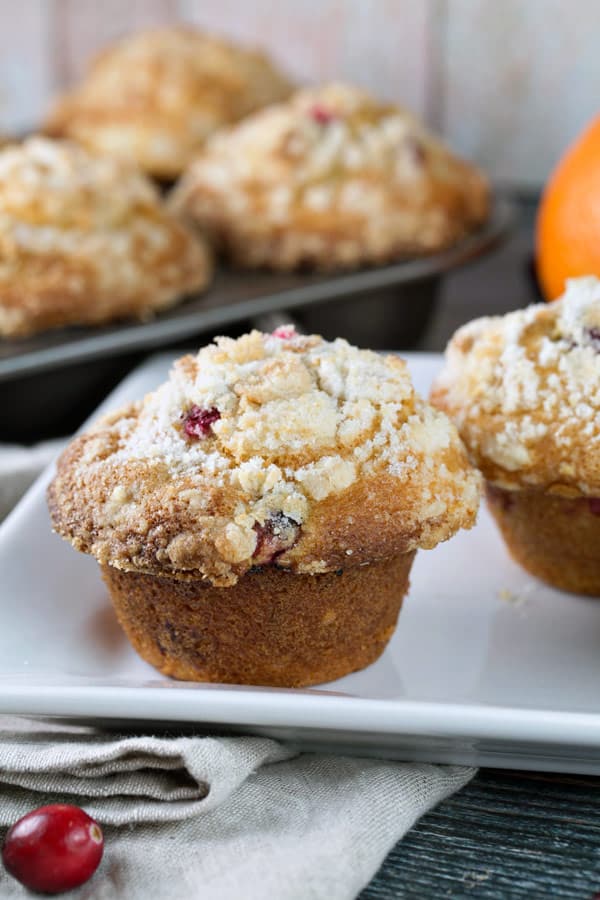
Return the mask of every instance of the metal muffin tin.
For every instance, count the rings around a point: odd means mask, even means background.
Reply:
[[[453,247],[439,254],[402,260],[391,265],[335,274],[250,272],[219,269],[209,290],[146,322],[123,322],[95,328],[74,327],[54,330],[20,340],[0,340],[0,441],[12,440],[29,441],[71,432],[101,399],[149,350],[180,345],[193,346],[198,336],[239,329],[240,324],[279,310],[294,310],[294,317],[304,329],[321,333],[327,337],[342,336],[361,346],[407,348],[414,345],[427,323],[434,308],[440,279],[445,273],[488,252],[508,235],[515,218],[514,207],[505,197],[496,196],[489,220],[483,227]]]

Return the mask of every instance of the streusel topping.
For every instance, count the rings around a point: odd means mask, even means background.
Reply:
[[[0,155],[0,214],[4,217],[11,217],[15,224],[27,223],[38,226],[54,226],[58,228],[80,228],[86,231],[105,228],[113,228],[128,222],[132,214],[156,206],[157,194],[152,184],[134,168],[101,156],[92,156],[75,145],[34,136],[22,144],[7,146]]]
[[[563,496],[600,496],[600,281],[593,276],[568,281],[566,291],[561,299],[551,304],[539,304],[499,317],[488,317],[473,321],[459,330],[449,344],[445,368],[434,387],[432,400],[453,417],[474,461],[491,481],[503,487],[538,487]]]
[[[128,164],[90,154],[76,145],[37,137],[0,150],[0,334],[23,334],[54,325],[107,320],[120,314],[146,315],[153,309],[168,305],[189,289],[204,286],[208,278],[209,262],[204,244],[165,209],[155,188],[136,168]]]
[[[75,139],[94,150],[137,162],[144,170],[162,177],[176,177],[193,158],[208,135],[224,125],[234,122],[256,109],[286,97],[290,90],[289,82],[263,53],[221,40],[189,26],[175,26],[154,29],[128,36],[103,51],[91,65],[81,84],[58,100],[46,126],[50,133]]]
[[[342,84],[298,91],[287,103],[277,105],[244,121],[233,131],[215,135],[209,144],[210,160],[203,164],[204,177],[218,188],[224,177],[239,181],[278,185],[284,180],[285,184],[272,198],[269,213],[282,215],[298,198],[298,192],[303,192],[306,206],[318,210],[339,204],[349,210],[360,208],[362,197],[346,186],[337,184],[334,179],[369,169],[376,171],[388,170],[392,182],[413,181],[426,176],[425,155],[429,152],[439,152],[440,146],[410,112],[388,104],[378,104],[367,92]],[[272,165],[265,166],[267,158]]]
[[[236,340],[225,338],[176,363],[168,382],[135,406],[101,422],[62,463],[51,497],[56,528],[81,547],[114,566],[155,571],[158,562],[165,572],[199,571],[217,583],[230,583],[252,565],[276,563],[297,571],[322,572],[350,564],[357,566],[402,550],[433,546],[460,527],[472,525],[478,503],[479,479],[468,463],[452,422],[416,396],[404,361],[354,348],[341,338],[331,343],[284,328],[268,335],[255,331]],[[81,512],[90,523],[82,527]],[[154,560],[146,552],[154,545]],[[69,524],[68,509],[76,516]]]
[[[335,264],[353,264],[362,257],[384,258],[389,254],[436,248],[456,238],[485,219],[488,206],[488,186],[478,169],[458,159],[406,110],[378,101],[358,88],[338,83],[299,91],[286,102],[272,106],[248,118],[233,129],[214,135],[175,191],[172,202],[222,239],[233,243],[229,250],[243,254],[249,255],[248,239],[275,242],[283,258],[271,259],[262,245],[254,247],[255,257],[245,261],[285,267],[304,258],[326,265],[333,244]],[[296,246],[281,245],[287,228],[296,234]]]

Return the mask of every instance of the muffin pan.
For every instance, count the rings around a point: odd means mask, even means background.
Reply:
[[[360,346],[373,348],[414,346],[434,310],[440,280],[445,273],[488,252],[508,235],[515,217],[514,207],[508,199],[497,195],[487,224],[451,249],[432,256],[406,260],[387,266],[334,275],[269,273],[219,270],[210,289],[145,323],[127,322],[99,328],[72,328],[49,331],[27,339],[0,342],[0,402],[2,409],[0,440],[33,440],[68,433],[148,350],[184,342],[189,346],[197,342],[198,335],[230,330],[234,325],[277,310],[297,310],[293,316],[305,330],[319,332],[329,339],[339,335]]]
[[[399,626],[382,657],[367,669],[310,691],[180,683],[161,677],[135,654],[117,624],[94,560],[77,553],[50,531],[44,491],[53,472],[46,472],[0,528],[0,557],[4,602],[0,611],[0,712],[64,717],[122,727],[183,728],[269,735],[306,748],[433,762],[476,764],[600,775],[600,719],[597,684],[600,607],[596,599],[570,596],[544,586],[512,563],[486,510],[482,508],[477,526],[430,551],[418,553]],[[164,380],[172,357],[155,357],[130,376],[104,405],[102,412],[138,397]],[[405,354],[417,389],[425,394],[442,361],[437,355]],[[36,566],[31,566],[31,547],[35,547]]]

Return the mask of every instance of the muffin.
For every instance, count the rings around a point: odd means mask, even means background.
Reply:
[[[388,262],[402,256],[436,252],[454,243],[486,221],[490,204],[488,182],[476,167],[457,158],[407,112],[392,105],[379,103],[362,90],[341,83],[297,92],[288,101],[259,112],[228,131],[213,136],[171,195],[173,206],[198,224],[233,262],[241,266],[288,270],[303,266],[332,269]]]
[[[166,210],[152,183],[128,164],[94,156],[74,144],[33,137],[22,144],[0,149],[0,335],[7,337],[22,336],[68,324],[98,324],[125,317],[147,318],[155,312],[175,304],[184,294],[205,288],[210,275],[209,253],[203,241]]]
[[[167,383],[140,401],[101,420],[91,431],[76,438],[62,455],[48,494],[53,527],[79,550],[92,554],[99,561],[121,625],[138,653],[163,673],[188,680],[295,686],[328,682],[369,664],[381,654],[394,629],[417,548],[431,548],[475,520],[481,478],[470,465],[452,422],[415,395],[404,361],[356,349],[340,338],[330,344],[317,336],[304,336],[282,327],[270,335],[254,331],[236,340],[225,338],[177,362]]]
[[[526,570],[554,587],[570,592],[600,596],[600,370],[600,281],[593,277],[570,280],[563,298],[550,305],[540,304],[504,316],[475,320],[459,330],[448,345],[445,368],[432,389],[431,401],[453,418],[474,462],[486,479],[488,504],[514,559]]]
[[[289,82],[262,53],[218,40],[190,27],[167,27],[133,35],[106,49],[94,62],[80,85],[57,101],[45,125],[48,134],[75,139],[94,151],[118,156],[137,163],[146,172],[159,178],[174,179],[189,164],[209,134],[267,104],[283,99],[290,91]]]

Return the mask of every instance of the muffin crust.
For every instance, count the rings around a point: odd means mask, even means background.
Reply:
[[[488,507],[500,530],[512,558],[530,573],[556,588],[572,593],[600,597],[600,499],[583,497],[571,499],[537,490],[506,490],[488,484],[486,494]]]
[[[136,163],[149,174],[165,179],[176,178],[191,161],[209,134],[267,104],[283,99],[291,91],[288,81],[262,53],[236,46],[205,34],[193,28],[180,26],[153,30],[133,35],[108,48],[94,61],[81,85],[58,100],[46,123],[46,131],[53,136],[69,137],[100,153],[116,156]]]
[[[209,255],[203,242],[165,209],[150,181],[126,164],[93,156],[75,145],[35,137],[22,144],[0,149],[0,336],[21,336],[68,324],[96,324],[124,317],[148,318],[156,311],[171,306],[189,292],[206,286],[210,273]]]
[[[355,349],[341,339],[330,343],[283,328],[268,336],[255,331],[236,340],[225,338],[177,362],[167,383],[141,401],[100,421],[91,431],[75,439],[61,458],[48,495],[54,528],[78,549],[93,554],[100,563],[122,570],[192,580],[205,579],[218,586],[231,586],[256,565],[275,565],[297,574],[313,575],[362,566],[434,545],[474,522],[481,484],[450,421],[415,395],[404,361]]]
[[[600,497],[600,280],[591,277],[570,280],[563,298],[550,304],[540,304],[500,317],[476,319],[459,330],[448,346],[445,368],[432,389],[431,401],[453,418],[474,462],[489,482],[506,489],[534,489],[565,498]]]
[[[230,589],[214,587],[205,581],[185,581],[120,571],[111,566],[103,566],[103,575],[120,623],[137,653],[166,675],[185,680],[299,687],[328,682],[372,663],[383,651],[394,630],[403,599],[408,587],[408,576],[414,556],[413,552],[367,566],[314,575],[297,575],[272,567],[247,573]]]
[[[234,262],[242,266],[290,269],[303,265],[326,269],[381,263],[403,256],[436,251],[455,242],[486,220],[490,196],[486,180],[476,167],[457,158],[406,111],[377,101],[356,87],[334,84],[296,92],[288,101],[254,114],[236,127],[211,139],[174,191],[173,206],[194,220]]]

